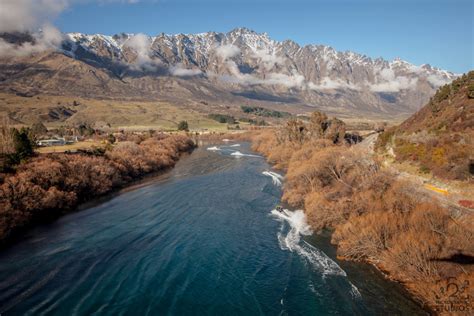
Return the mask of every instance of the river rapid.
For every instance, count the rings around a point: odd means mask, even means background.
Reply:
[[[182,158],[173,170],[59,219],[30,231],[22,240],[0,252],[0,315],[9,315],[326,315],[330,314],[349,315],[415,315],[424,313],[398,285],[385,280],[376,270],[367,265],[338,261],[327,236],[314,235],[307,223],[303,212],[296,210],[279,211],[275,209],[281,198],[282,175],[271,169],[264,158],[251,151],[248,143],[227,142],[218,144],[203,144],[190,155]]]

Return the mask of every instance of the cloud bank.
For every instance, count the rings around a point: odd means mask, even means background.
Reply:
[[[231,59],[241,54],[241,50],[237,46],[230,44],[215,47],[216,55],[222,59],[230,74],[226,75],[217,75],[213,73],[207,73],[211,77],[215,77],[226,82],[248,86],[259,85],[265,85],[282,86],[288,88],[294,88],[302,90],[319,90],[344,89],[361,90],[354,84],[328,78],[330,77],[325,78],[318,84],[306,81],[304,76],[294,70],[289,74],[272,72],[265,74],[263,78],[250,74],[241,72],[236,62]],[[284,65],[285,59],[273,53],[270,53],[265,50],[255,50],[251,56],[259,61],[267,72],[277,65]]]
[[[151,46],[152,42],[150,37],[144,34],[139,33],[132,36],[124,43],[124,47],[130,48],[132,50],[136,53],[136,58],[132,64],[131,63],[131,68],[135,70],[156,71],[158,67],[161,63],[151,58]]]
[[[222,45],[216,48],[215,50],[217,55],[223,59],[224,61],[237,56],[241,53],[241,50],[237,46],[230,44],[226,45]]]
[[[42,52],[47,50],[60,48],[63,38],[63,36],[59,30],[53,26],[52,21],[62,12],[71,5],[77,3],[87,3],[96,2],[100,4],[115,3],[137,3],[141,0],[0,0],[0,32],[28,32],[32,34],[34,41],[29,43],[23,43],[20,45],[15,45],[0,38],[0,57],[20,57]]]
[[[21,44],[17,45],[8,42],[0,38],[0,57],[21,57],[28,56],[33,54],[40,53],[47,50],[55,50],[59,48],[64,38],[62,33],[52,25],[45,24],[39,32],[37,32],[32,35],[34,42],[25,42]]]
[[[328,77],[326,77],[321,80],[319,84],[314,84],[316,83],[310,82],[308,84],[308,88],[312,90],[326,90],[345,89],[356,90],[360,90],[360,87],[352,83],[341,81],[343,80],[337,79],[332,79]]]
[[[427,77],[427,81],[432,85],[435,87],[439,87],[451,82],[453,80],[446,77],[444,77],[437,75],[433,74],[428,76]]]
[[[22,32],[34,30],[46,24],[48,24],[62,12],[68,5],[70,1],[64,0],[2,0],[0,14],[0,32],[12,32],[17,31]]]
[[[170,74],[174,76],[181,77],[188,77],[200,75],[202,74],[202,71],[199,69],[190,69],[186,68],[181,64],[176,64],[178,65],[171,66],[169,70]]]
[[[390,68],[386,68],[379,71],[376,77],[377,82],[369,85],[369,89],[373,92],[398,92],[401,90],[411,89],[415,89],[419,78],[410,78],[406,76],[396,76],[394,71]]]
[[[279,65],[283,65],[285,60],[283,57],[278,56],[274,54],[271,54],[264,50],[258,50],[254,52],[253,57],[259,60],[263,65],[266,70],[271,70],[274,66]]]

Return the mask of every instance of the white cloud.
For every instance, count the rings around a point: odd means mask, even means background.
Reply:
[[[260,60],[262,62],[265,69],[269,70],[275,66],[276,65],[282,65],[284,62],[284,58],[276,55],[275,54],[271,54],[264,50],[258,50],[254,52],[253,57]]]
[[[369,87],[371,91],[376,92],[398,92],[401,90],[414,89],[416,86],[418,79],[419,78],[409,78],[402,76],[396,78],[396,80],[379,83],[370,85]]]
[[[53,25],[46,24],[40,31],[32,35],[34,39],[34,43],[29,42],[25,42],[19,45],[13,44],[0,39],[0,57],[21,57],[30,55],[42,52],[48,50],[57,50],[63,40],[63,34],[57,29]]]
[[[207,74],[212,77],[217,77],[222,80],[227,82],[232,83],[250,86],[255,85],[267,85],[282,86],[288,88],[295,88],[303,90],[307,89],[318,90],[336,89],[340,88],[356,90],[360,90],[360,88],[353,84],[344,82],[340,80],[333,80],[329,78],[323,79],[319,85],[317,85],[311,82],[307,82],[304,76],[300,74],[295,70],[289,74],[271,72],[266,74],[263,79],[251,74],[241,73],[236,63],[231,60],[227,60],[225,64],[230,74],[220,76],[210,73]],[[266,60],[274,61],[269,56]],[[259,55],[264,57],[264,54]]]
[[[150,55],[151,53],[151,46],[152,42],[150,37],[144,34],[139,33],[131,37],[124,43],[124,47],[127,47],[133,50],[137,55],[135,60],[132,64],[132,68],[138,70],[142,70],[153,71],[157,70],[157,66],[162,63],[152,59]]]
[[[422,74],[426,72],[427,71],[423,68],[423,64],[422,66],[420,66],[409,64],[408,66],[408,70],[415,74]]]
[[[369,89],[374,92],[399,92],[400,90],[415,89],[419,78],[410,78],[406,76],[397,76],[392,69],[386,68],[379,71],[376,75],[376,83],[369,84]]]
[[[312,90],[328,90],[341,89],[360,90],[360,87],[352,83],[348,83],[338,79],[332,79],[328,77],[326,77],[321,80],[319,84],[314,84],[316,83],[310,82],[308,84],[308,88]]]
[[[53,26],[51,22],[63,11],[72,4],[79,3],[96,2],[100,4],[104,4],[116,2],[127,3],[136,3],[140,0],[0,0],[0,32],[31,32],[34,39],[34,43],[24,43],[20,45],[11,44],[0,38],[0,57],[5,57],[24,56],[41,52],[51,49],[58,49],[63,39],[61,32]]]
[[[1,0],[0,19],[0,32],[9,32],[18,31],[22,32],[27,31],[35,31],[40,27],[46,24],[51,24],[54,19],[63,11],[70,6],[76,3],[96,3],[101,4],[120,3],[133,4],[146,1],[150,2],[154,2],[157,0]]]
[[[435,87],[439,87],[444,85],[452,81],[452,79],[447,78],[443,76],[435,74],[433,74],[427,76],[427,81],[433,85]]]
[[[291,75],[280,73],[270,73],[265,75],[265,78],[260,78],[251,74],[241,73],[237,65],[234,61],[229,60],[226,63],[228,69],[231,75],[217,75],[210,73],[207,74],[212,77],[212,76],[217,77],[222,80],[230,83],[234,83],[248,86],[259,85],[276,85],[283,86],[289,88],[293,88],[306,89],[305,77],[295,71]]]
[[[192,69],[184,68],[183,65],[179,64],[176,65],[171,67],[170,68],[169,70],[171,75],[181,77],[185,77],[196,76],[202,74],[202,71],[199,69]]]
[[[47,24],[68,6],[70,1],[66,0],[2,0],[0,14],[0,32],[24,31],[35,30],[42,25]]]
[[[224,60],[226,60],[234,57],[240,54],[241,50],[237,46],[230,44],[226,45],[222,45],[216,48],[215,50],[217,55],[221,57]]]
[[[279,85],[284,86],[288,88],[295,88],[304,89],[306,84],[304,76],[296,72],[295,72],[290,75],[288,75],[280,73],[271,73],[267,75],[263,82],[263,84],[272,85]]]

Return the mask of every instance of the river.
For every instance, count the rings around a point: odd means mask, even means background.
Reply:
[[[336,261],[333,247],[329,245],[328,237],[314,235],[307,226],[302,212],[290,211],[283,213],[273,210],[281,198],[280,179],[263,158],[251,152],[248,143],[229,143],[214,145],[203,144],[190,155],[181,159],[173,170],[142,183],[29,232],[22,240],[0,252],[0,315],[253,315],[368,315],[425,314],[398,285],[387,281],[374,269],[366,265]]]

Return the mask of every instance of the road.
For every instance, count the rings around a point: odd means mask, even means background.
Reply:
[[[428,179],[418,175],[399,170],[395,165],[386,159],[383,162],[383,166],[399,178],[412,184],[414,189],[412,193],[418,197],[422,196],[429,199],[435,199],[439,201],[441,205],[455,211],[460,211],[474,214],[474,209],[465,207],[459,204],[459,200],[470,200],[473,198],[471,194],[467,194],[458,188],[456,188],[449,183],[438,179]],[[354,146],[369,155],[375,155],[374,147],[379,134],[375,132],[370,134],[360,143]]]

